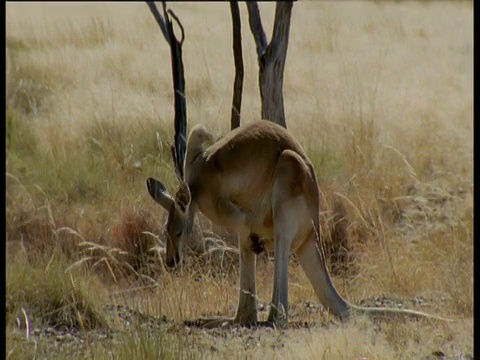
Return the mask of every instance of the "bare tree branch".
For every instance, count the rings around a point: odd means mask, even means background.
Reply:
[[[156,6],[154,2],[152,1],[147,1],[147,5],[149,6],[150,10],[159,26],[164,37],[167,42],[170,43],[170,37],[166,27],[165,23]]]
[[[177,23],[180,28],[182,37],[181,38],[180,42],[179,42],[182,47],[185,36],[184,31],[184,30],[183,26],[174,12],[170,9],[169,8],[168,12],[174,19]]]
[[[247,1],[246,3],[249,16],[249,23],[252,34],[253,34],[257,49],[257,56],[259,60],[264,54],[266,50],[268,45],[265,33],[262,26],[260,14],[257,3],[256,1]]]
[[[183,163],[185,158],[186,146],[186,137],[187,117],[185,93],[185,87],[184,70],[182,56],[182,51],[181,47],[185,38],[184,29],[178,18],[171,10],[167,9],[165,1],[162,1],[163,13],[163,19],[153,1],[146,1],[165,38],[170,46],[174,96],[174,109],[175,107],[174,124],[175,131],[174,138],[174,143],[171,148],[172,155],[176,173],[180,180],[183,180]],[[182,36],[181,41],[178,41],[175,35],[172,22],[170,16],[175,20],[180,27]]]
[[[282,57],[286,58],[288,44],[290,24],[291,14],[293,2],[289,1],[277,1],[274,21],[274,25],[272,38],[270,43],[268,46],[267,52],[270,53],[273,58]],[[282,71],[283,74],[283,68]]]
[[[231,129],[237,128],[240,124],[240,120],[242,96],[243,83],[244,69],[242,53],[241,32],[240,14],[239,12],[238,1],[230,1],[230,6],[232,18],[233,36],[233,48],[235,68],[235,77],[234,81],[233,94],[231,118]]]

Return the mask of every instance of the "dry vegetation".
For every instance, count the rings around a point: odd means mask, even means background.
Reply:
[[[98,358],[309,358],[314,359],[473,358],[473,2],[295,2],[293,13],[284,89],[287,125],[307,151],[330,194],[341,200],[347,211],[355,272],[333,277],[340,292],[355,304],[384,296],[408,306],[458,320],[450,324],[395,320],[375,324],[359,318],[345,325],[329,323],[304,275],[292,260],[290,272],[291,322],[309,326],[282,331],[267,329],[202,330],[181,326],[182,321],[205,315],[234,315],[238,294],[235,241],[202,218],[184,267],[174,273],[164,270],[162,259],[163,210],[148,197],[145,181],[148,176],[162,178],[171,189],[176,184],[169,151],[173,130],[173,102],[169,49],[145,4],[10,3],[6,4],[6,172],[6,255],[6,305],[7,333],[6,354],[9,359],[93,357]],[[184,47],[189,125],[204,123],[218,135],[228,132],[234,67],[231,49],[231,23],[228,3],[177,3],[172,5],[187,31]],[[246,8],[241,6],[245,69],[243,121],[255,121],[260,113],[255,47],[248,26]],[[272,289],[273,263],[264,256],[259,260],[258,295],[263,319]],[[260,4],[265,28],[269,35],[275,9],[272,4]]]

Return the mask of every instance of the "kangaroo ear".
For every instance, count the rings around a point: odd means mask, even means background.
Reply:
[[[184,212],[186,210],[185,209],[189,207],[191,200],[191,194],[190,190],[188,186],[185,182],[181,181],[178,189],[176,193],[176,197],[175,198],[177,203]]]
[[[168,192],[163,184],[159,181],[153,178],[147,178],[147,185],[148,191],[151,197],[159,204],[168,211],[174,206],[174,200]]]

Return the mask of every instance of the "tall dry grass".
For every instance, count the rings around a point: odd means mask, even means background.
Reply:
[[[249,357],[358,358],[418,358],[439,350],[450,357],[473,351],[473,2],[299,2],[294,4],[284,86],[287,126],[304,147],[314,163],[323,188],[346,207],[355,269],[354,275],[333,277],[340,292],[354,302],[382,295],[406,300],[417,297],[427,303],[423,310],[459,319],[457,323],[445,325],[398,321],[374,326],[359,319],[347,325],[282,333],[261,331],[236,336],[192,333],[185,343],[182,330],[159,334],[154,341],[147,332],[126,335],[123,344],[112,342],[113,353],[145,358],[158,356],[161,347],[165,357],[192,356],[229,357],[232,347]],[[51,293],[39,299],[32,295],[41,278],[63,305],[73,304],[70,286],[75,280],[102,290],[81,292],[95,315],[101,303],[125,304],[143,312],[180,321],[204,315],[233,315],[238,295],[237,256],[233,238],[201,216],[192,249],[201,256],[189,257],[180,273],[165,272],[162,261],[163,212],[148,197],[144,181],[149,175],[163,179],[170,190],[176,185],[169,150],[173,132],[173,100],[169,50],[145,3],[8,3],[6,7],[6,158],[7,242],[7,352],[12,358],[50,351],[46,344],[20,351],[14,334],[26,308],[35,325],[46,321],[41,310]],[[186,28],[184,55],[189,126],[202,122],[218,136],[228,131],[234,71],[229,8],[225,3],[174,3],[172,7]],[[241,5],[245,73],[242,122],[257,121],[260,111],[255,48],[248,26],[246,8]],[[290,269],[290,297],[292,320],[317,323],[323,318],[320,310],[304,305],[318,303],[312,289],[299,267],[292,262]],[[265,257],[258,259],[258,302],[266,308],[270,298],[273,263]],[[267,36],[271,33],[274,6],[261,2],[260,7]],[[108,347],[88,350],[101,357],[108,357]],[[69,324],[88,315],[78,313]],[[55,265],[55,272],[45,272],[46,267]],[[63,280],[48,285],[54,276]],[[263,307],[259,317],[267,316]]]

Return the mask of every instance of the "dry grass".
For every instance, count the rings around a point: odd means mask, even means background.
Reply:
[[[398,321],[375,324],[358,319],[346,325],[320,325],[325,318],[317,307],[313,290],[295,262],[290,266],[290,296],[292,321],[310,322],[314,329],[279,332],[262,329],[226,333],[174,328],[153,335],[141,329],[123,334],[123,341],[108,340],[103,347],[88,346],[86,352],[105,359],[111,350],[119,358],[235,357],[233,349],[246,358],[426,358],[438,350],[451,359],[473,351],[473,2],[344,2],[299,2],[294,5],[284,87],[287,125],[312,158],[329,203],[341,202],[348,218],[349,256],[354,262],[354,272],[333,278],[340,292],[353,302],[382,295],[402,299],[423,298],[427,305],[421,309],[460,320],[451,324]],[[67,327],[79,327],[79,320],[91,321],[92,327],[112,327],[96,317],[102,303],[123,304],[151,315],[180,321],[204,315],[234,315],[238,292],[237,253],[231,236],[201,217],[191,249],[197,256],[188,256],[184,268],[175,273],[166,272],[162,262],[163,211],[149,199],[144,182],[149,175],[163,179],[171,190],[175,184],[169,150],[173,131],[173,103],[169,49],[145,4],[109,3],[8,3],[6,7],[7,275],[7,354],[14,359],[53,352],[47,343],[20,345],[16,335],[25,308],[34,324],[50,324],[47,309],[67,309],[57,320]],[[227,4],[174,3],[172,7],[186,28],[184,55],[189,126],[203,122],[218,135],[228,132],[234,70],[231,49],[231,21]],[[255,121],[260,113],[255,47],[249,30],[245,6],[241,6],[245,70],[242,122]],[[261,256],[257,276],[259,302],[266,306],[271,296],[273,262]],[[266,3],[260,5],[267,36],[271,31],[274,7]],[[52,290],[36,297],[38,285]],[[75,307],[80,298],[86,307]]]

